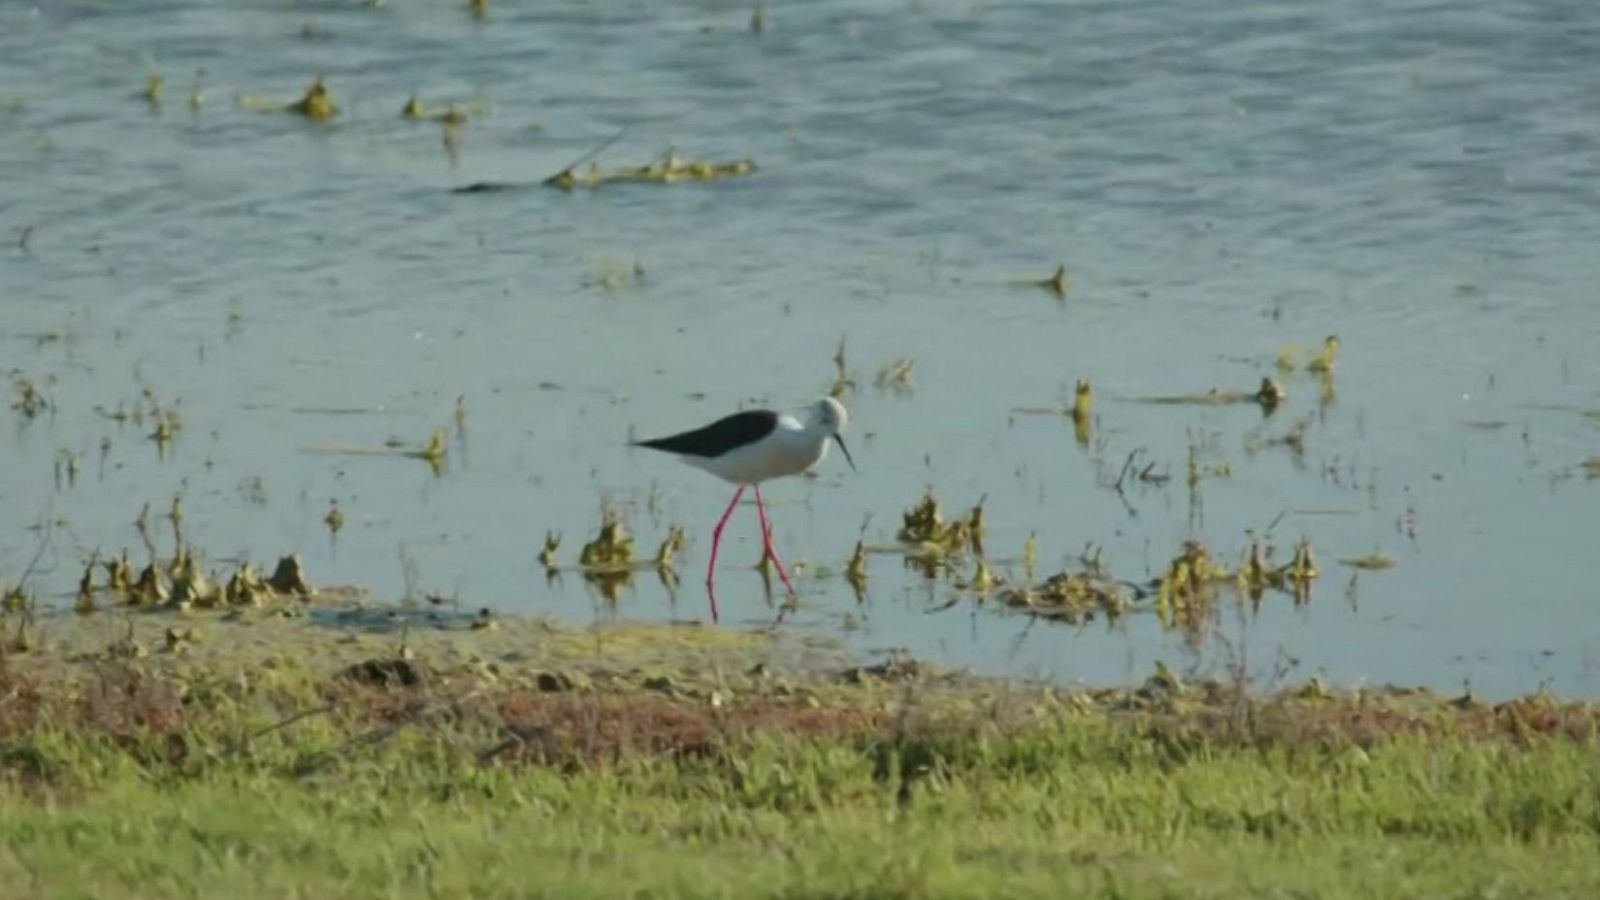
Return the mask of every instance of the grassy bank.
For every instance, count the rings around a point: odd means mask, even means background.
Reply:
[[[759,635],[694,628],[564,629],[535,622],[449,623],[405,633],[300,620],[207,621],[204,633],[167,635],[174,618],[153,614],[98,631],[63,620],[27,653],[9,653],[0,665],[0,891],[8,896],[696,896],[873,897],[1054,896],[1581,897],[1600,886],[1600,711],[1535,697],[1497,706],[1406,691],[1328,692],[1315,685],[1266,697],[1161,677],[1135,688],[1076,693],[963,678],[909,663],[862,669],[810,648]]]

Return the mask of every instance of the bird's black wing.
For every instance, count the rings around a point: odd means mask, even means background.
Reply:
[[[634,445],[685,455],[706,458],[714,458],[732,450],[760,440],[774,431],[778,421],[778,414],[770,410],[752,410],[732,414],[700,428],[666,437],[633,442]]]

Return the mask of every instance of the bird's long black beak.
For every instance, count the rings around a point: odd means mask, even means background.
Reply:
[[[833,437],[840,447],[844,454],[846,459],[853,471],[856,470],[853,460],[848,449],[842,439],[841,435],[835,433]]]

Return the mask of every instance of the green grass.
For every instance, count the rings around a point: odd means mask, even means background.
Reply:
[[[737,755],[699,760],[642,757],[569,772],[538,766],[481,765],[450,736],[418,734],[306,778],[290,775],[318,739],[304,737],[252,761],[208,763],[189,775],[153,772],[109,745],[85,747],[63,737],[46,741],[56,760],[93,781],[60,797],[10,798],[0,828],[0,882],[48,896],[730,896],[826,897],[1091,896],[1588,896],[1600,878],[1600,771],[1592,749],[1563,743],[1528,749],[1456,739],[1403,739],[1354,759],[1346,754],[1198,746],[1183,762],[1169,758],[1136,729],[1078,722],[981,739],[961,748],[914,741],[900,748],[762,736]],[[906,794],[893,768],[912,758],[928,767]]]
[[[313,671],[166,670],[156,661],[40,681],[0,669],[0,897],[354,897],[387,896],[708,897],[1591,897],[1600,883],[1600,756],[1592,707],[1535,698],[1496,708],[1414,695],[1305,693],[1241,699],[1210,685],[1061,696],[982,682],[819,676],[796,685],[764,675],[720,679],[715,691],[680,671],[667,691],[642,687],[660,676],[637,671],[579,691],[537,692],[511,677],[437,676],[424,687],[392,690],[347,683]],[[294,710],[321,710],[286,724]]]

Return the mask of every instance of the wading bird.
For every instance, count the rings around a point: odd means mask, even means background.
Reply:
[[[718,619],[714,590],[714,574],[722,533],[746,487],[754,490],[762,532],[764,552],[770,557],[790,595],[796,592],[773,547],[771,530],[759,487],[762,481],[799,474],[824,460],[830,439],[839,445],[852,469],[855,465],[841,436],[848,422],[847,410],[838,400],[826,396],[807,407],[804,420],[771,410],[750,410],[731,414],[703,427],[670,436],[636,442],[632,445],[673,453],[686,463],[704,470],[739,486],[714,530],[707,577],[713,620]]]

